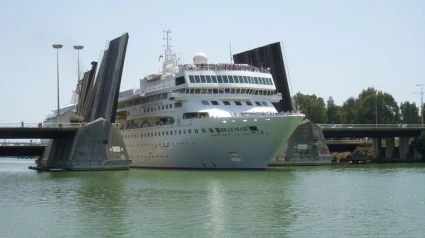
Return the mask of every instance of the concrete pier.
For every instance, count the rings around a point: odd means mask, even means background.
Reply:
[[[385,148],[385,157],[386,159],[390,159],[394,157],[395,143],[395,138],[393,137],[386,137],[385,140],[386,147]]]
[[[374,137],[373,140],[373,151],[372,158],[375,159],[379,159],[380,155],[381,147],[381,137]]]
[[[409,149],[409,137],[399,137],[399,155],[400,159],[406,159],[408,157]]]

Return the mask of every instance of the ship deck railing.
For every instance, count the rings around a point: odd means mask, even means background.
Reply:
[[[253,72],[270,73],[270,69],[268,67],[267,69],[254,67],[254,66],[245,65],[231,64],[210,64],[192,65],[186,64],[181,67],[182,72],[183,71],[244,71]]]

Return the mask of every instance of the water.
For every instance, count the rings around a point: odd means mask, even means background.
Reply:
[[[0,236],[9,237],[425,237],[425,165],[366,165],[276,168],[265,171],[193,171],[171,170],[140,170],[101,172],[74,172],[42,173],[26,169],[34,160],[22,160],[0,157]]]

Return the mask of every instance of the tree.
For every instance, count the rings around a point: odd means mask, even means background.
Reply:
[[[358,124],[357,108],[358,100],[353,97],[350,97],[344,102],[342,107],[343,111],[343,122],[346,124]]]
[[[400,103],[401,121],[402,122],[408,124],[420,124],[421,122],[421,118],[419,114],[419,110],[415,103],[411,103],[408,101]]]
[[[306,118],[315,123],[326,123],[327,121],[326,108],[323,98],[317,96],[313,94],[314,95],[304,95],[299,92],[294,96],[294,99],[295,103],[300,110],[306,115]]]
[[[332,97],[329,97],[329,98],[327,102],[327,107],[326,111],[327,117],[327,123],[330,124],[342,124],[343,122],[343,114],[342,107],[340,106],[335,105],[334,101]]]

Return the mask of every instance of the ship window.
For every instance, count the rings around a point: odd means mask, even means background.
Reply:
[[[203,131],[201,132],[206,133],[206,130],[204,129],[201,130]]]
[[[186,130],[183,130],[183,134],[186,134]]]
[[[267,78],[262,78],[263,82],[263,84],[268,85],[268,83]]]
[[[206,75],[206,79],[207,83],[212,83],[211,78],[211,76],[210,75]]]
[[[207,101],[201,101],[203,105],[209,105],[209,102]]]
[[[181,108],[182,106],[182,102],[176,102],[175,104],[175,108]]]
[[[173,131],[170,131],[170,135],[173,135]]]
[[[250,84],[252,84],[252,80],[250,76],[247,76],[248,82]]]
[[[198,129],[194,129],[194,132],[197,133],[198,133]]]
[[[217,79],[218,83],[223,83],[223,79],[222,76],[217,76]]]
[[[257,106],[261,106],[261,103],[259,102],[255,102]]]
[[[194,76],[195,80],[196,83],[200,83],[201,81],[200,82],[200,77],[197,75]]]
[[[179,85],[187,83],[185,81],[185,80],[184,76],[181,76],[175,79],[176,86]]]
[[[168,109],[168,105],[169,104],[165,105],[166,109]]]
[[[268,106],[266,102],[262,102],[263,107],[264,106]]]
[[[181,130],[179,130],[179,134],[181,134]]]
[[[225,91],[226,94],[229,94],[230,93],[230,89],[226,88]]]
[[[214,89],[212,90],[213,94],[218,94],[218,89]]]
[[[228,79],[226,75],[224,75],[222,76],[223,80],[223,83],[229,83]]]
[[[143,133],[142,132],[140,137],[143,137]]]
[[[273,85],[273,80],[269,78],[270,84],[271,85]]]
[[[190,83],[195,83],[195,79],[193,75],[190,75],[189,77]]]
[[[172,104],[169,104],[169,108],[171,109],[172,108]]]
[[[228,101],[223,101],[223,104],[226,105],[230,105],[230,102]]]
[[[241,94],[245,94],[246,93],[246,89],[241,89]]]
[[[228,77],[229,81],[229,83],[235,83],[233,78],[230,74]]]
[[[153,133],[150,133],[151,137],[153,137]]]
[[[212,75],[214,76],[211,76],[212,80],[212,83],[217,83],[217,79],[216,76]]]
[[[165,134],[165,132],[162,132],[162,136],[166,135]]]
[[[201,82],[202,83],[206,83],[206,79],[204,75],[202,75],[200,76]]]
[[[242,77],[243,76],[238,76],[239,82],[240,83],[244,83],[244,81]]]
[[[169,133],[170,132],[166,131],[166,135],[169,135]]]
[[[214,130],[211,128],[209,128],[210,133],[214,133]]]
[[[248,83],[248,80],[246,76],[243,76],[243,79],[244,83]]]
[[[214,105],[219,105],[218,101],[211,101],[211,104]]]
[[[149,112],[149,108],[147,108],[147,112]]]
[[[242,105],[240,101],[235,101],[235,104],[241,106]]]
[[[157,136],[157,132],[155,132],[154,135]]]
[[[159,107],[158,105],[158,112],[161,108],[160,105]]]
[[[164,105],[162,105],[162,110],[164,110]]]
[[[191,129],[188,129],[188,133],[191,134]]]

